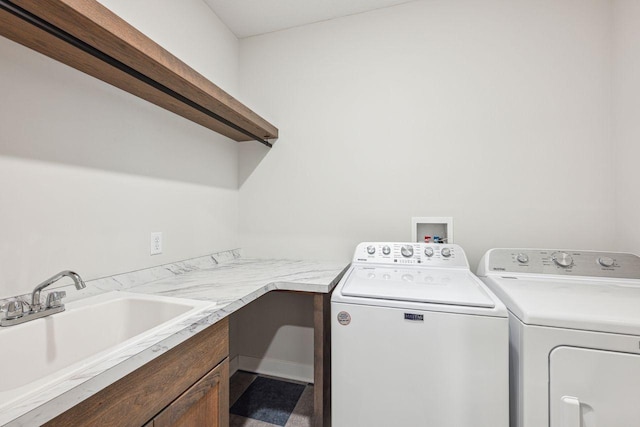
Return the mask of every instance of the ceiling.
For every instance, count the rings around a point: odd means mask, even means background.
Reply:
[[[266,33],[355,14],[408,2],[410,0],[204,0],[218,16],[238,38],[242,38]]]

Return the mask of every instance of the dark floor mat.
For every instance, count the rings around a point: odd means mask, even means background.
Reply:
[[[292,383],[263,377],[257,377],[237,401],[233,405],[230,410],[231,413],[237,415],[262,421],[281,426],[285,425],[305,388],[305,385]]]

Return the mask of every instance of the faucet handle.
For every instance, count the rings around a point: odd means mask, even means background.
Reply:
[[[62,298],[66,297],[66,291],[53,291],[48,294],[47,301],[47,308],[51,308],[60,307],[62,304]]]
[[[5,304],[1,309],[6,310],[5,319],[9,320],[18,318],[22,317],[24,313],[23,308],[23,303],[17,300],[13,300]]]

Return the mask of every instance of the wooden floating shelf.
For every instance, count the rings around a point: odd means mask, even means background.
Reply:
[[[197,123],[236,141],[257,140],[268,146],[278,137],[278,129],[119,17],[95,0],[0,0],[0,35],[12,40]]]

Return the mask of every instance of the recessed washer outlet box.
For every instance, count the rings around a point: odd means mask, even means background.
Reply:
[[[439,243],[435,241],[436,237],[440,239],[442,243],[454,243],[453,228],[453,217],[412,217],[411,236],[412,241],[421,243],[426,242],[426,235],[430,238],[429,243]]]

